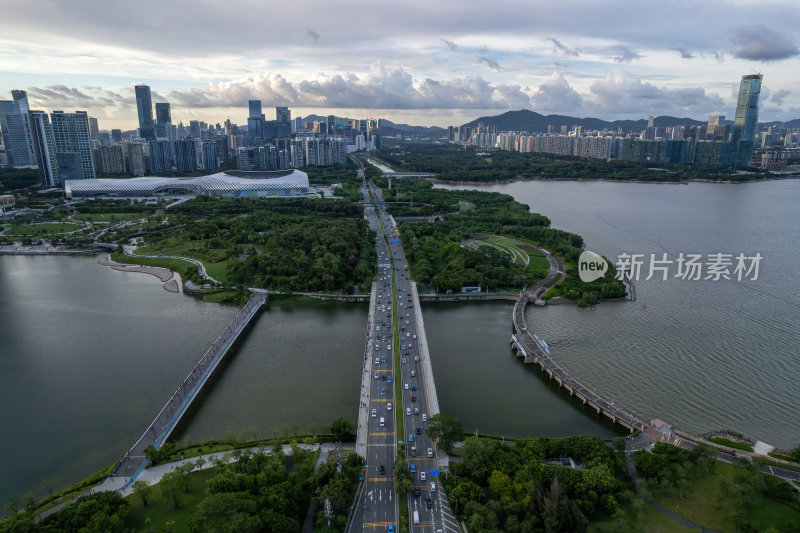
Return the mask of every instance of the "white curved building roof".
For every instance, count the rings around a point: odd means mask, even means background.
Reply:
[[[108,196],[129,197],[145,197],[161,195],[204,195],[220,197],[257,196],[292,196],[303,195],[308,192],[309,183],[307,173],[297,170],[270,172],[259,171],[253,172],[233,171],[229,173],[223,172],[211,175],[187,178],[174,177],[146,177],[119,179],[68,180],[64,182],[65,195],[69,198],[76,197]]]

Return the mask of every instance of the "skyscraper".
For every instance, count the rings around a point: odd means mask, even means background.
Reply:
[[[159,139],[149,141],[150,157],[151,169],[152,173],[157,174],[171,171],[172,165],[172,150],[170,145],[170,141],[166,139],[161,138]]]
[[[99,140],[99,130],[97,118],[93,117],[89,117],[89,121],[90,137],[93,140]]]
[[[188,137],[186,138],[180,139],[175,142],[176,164],[177,170],[181,172],[194,171],[197,169],[195,149],[195,142],[194,138]]]
[[[8,158],[8,164],[13,167],[31,166],[36,164],[30,124],[29,112],[26,90],[12,90],[12,100],[0,100],[0,133]]]
[[[49,118],[46,112],[42,111],[30,111],[29,113],[32,135],[34,142],[34,151],[38,166],[42,186],[45,187],[60,185],[56,160],[54,140]]]
[[[139,137],[149,140],[155,138],[153,115],[153,109],[150,90],[150,87],[146,85],[136,85],[135,92],[137,105],[139,125]]]
[[[248,118],[262,118],[262,104],[260,100],[249,100],[248,105],[249,103],[249,113]]]
[[[73,113],[66,113],[62,111],[53,111],[50,116],[59,178],[61,182],[68,179],[96,179],[92,154],[88,117],[86,111],[77,111]]]
[[[169,131],[171,124],[171,111],[169,103],[156,103],[155,106],[156,117],[155,132],[155,137],[160,138],[169,138]]]
[[[743,75],[742,77],[734,122],[732,142],[736,143],[743,141],[753,141],[755,137],[755,133],[758,117],[758,104],[763,74]]]

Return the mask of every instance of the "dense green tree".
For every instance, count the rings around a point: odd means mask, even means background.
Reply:
[[[452,444],[457,441],[463,439],[463,427],[461,423],[455,416],[446,414],[441,412],[429,417],[427,433],[432,439],[436,440],[438,445],[447,451],[450,451]]]

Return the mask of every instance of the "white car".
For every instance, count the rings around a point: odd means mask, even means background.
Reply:
[[[377,379],[379,378],[379,373],[377,372],[374,373],[374,378]]]
[[[419,477],[420,480],[422,481],[426,481],[426,474],[424,471],[420,470]]]
[[[404,389],[407,390],[409,389],[409,385],[407,383],[404,385]],[[377,377],[377,372],[376,374],[376,379]]]
[[[387,404],[387,410],[390,411],[392,410],[392,404],[393,403],[389,402]]]
[[[422,420],[423,422],[427,422],[427,414],[424,414],[423,412],[422,416]]]
[[[412,409],[408,408],[406,410],[406,415],[409,416],[411,415],[411,410]]]
[[[374,407],[371,411],[371,415],[374,419],[377,415],[377,411]]]

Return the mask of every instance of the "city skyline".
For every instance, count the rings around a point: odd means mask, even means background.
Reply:
[[[211,18],[194,4],[108,6],[92,0],[38,10],[36,2],[4,8],[5,27],[0,43],[0,94],[15,89],[27,89],[32,109],[87,110],[105,129],[138,127],[134,85],[150,85],[153,103],[170,102],[173,123],[196,121],[245,123],[248,99],[262,99],[265,108],[290,106],[293,115],[382,116],[394,122],[444,127],[512,109],[531,109],[537,112],[615,119],[667,115],[703,120],[711,114],[728,114],[736,106],[739,77],[745,72],[763,72],[768,80],[761,90],[760,118],[765,121],[800,119],[800,82],[794,74],[800,66],[797,29],[800,15],[790,2],[774,2],[760,7],[756,19],[745,2],[712,2],[689,6],[578,2],[567,6],[505,2],[487,10],[484,5],[406,3],[401,6],[283,6],[280,25],[260,26],[269,14],[268,6],[235,1]],[[144,9],[153,15],[145,21],[133,13]],[[242,41],[237,35],[256,36]]]

